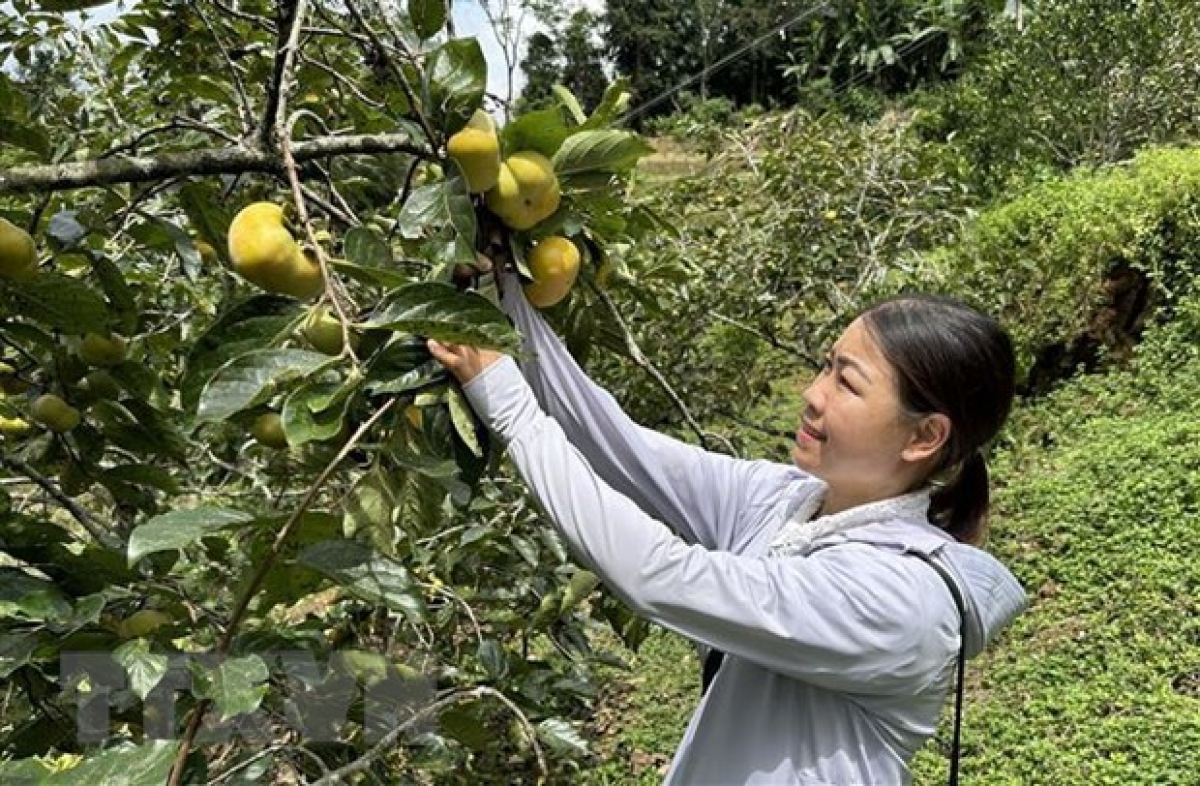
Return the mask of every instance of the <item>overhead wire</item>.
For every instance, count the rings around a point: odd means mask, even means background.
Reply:
[[[719,70],[759,46],[768,39],[784,32],[791,27],[804,21],[819,12],[831,9],[833,0],[824,0],[815,4],[796,16],[780,24],[712,64],[704,68],[651,99],[628,111],[621,119],[620,123],[627,123],[694,83]]]
[[[824,0],[815,4],[800,14],[780,24],[712,64],[685,79],[651,99],[626,112],[619,120],[619,124],[626,124],[689,86],[744,56],[767,40],[802,22],[818,13],[832,8],[832,0]],[[836,96],[864,82],[873,75],[875,69],[866,69],[836,84],[831,92]],[[895,58],[900,61],[904,56],[925,47],[936,38],[932,34],[911,41],[895,50]]]

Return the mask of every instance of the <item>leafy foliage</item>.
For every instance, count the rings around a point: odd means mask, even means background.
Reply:
[[[590,699],[594,652],[583,629],[589,617],[609,623],[632,645],[646,630],[618,605],[595,594],[596,577],[576,568],[499,465],[500,452],[424,345],[428,337],[515,350],[518,339],[499,308],[478,252],[520,260],[534,241],[551,231],[573,237],[593,265],[608,243],[631,242],[650,224],[617,198],[647,146],[629,132],[610,129],[620,89],[602,90],[588,114],[570,92],[504,129],[504,155],[532,146],[562,164],[558,213],[529,233],[509,231],[488,211],[444,153],[446,139],[482,107],[487,68],[477,41],[446,34],[448,4],[430,0],[386,16],[356,4],[296,4],[147,2],[98,24],[75,25],[62,14],[85,5],[18,2],[0,27],[4,129],[0,142],[0,191],[34,196],[5,202],[4,214],[36,237],[40,265],[30,280],[0,280],[1,461],[0,673],[11,698],[2,721],[3,780],[60,769],[112,783],[241,775],[247,781],[303,780],[359,760],[378,771],[417,767],[449,782],[477,782],[489,773],[541,766],[529,747],[535,739],[557,771],[585,754],[575,720]],[[230,219],[249,202],[287,203],[286,228],[329,274],[318,304],[256,291],[236,274]],[[369,691],[407,684],[410,714],[495,683],[511,704],[451,703],[419,724]],[[56,433],[29,424],[29,403],[51,391],[82,414],[79,426]],[[82,356],[85,334],[122,336],[123,354],[97,368]],[[343,339],[330,351],[303,330],[313,308],[329,308]],[[75,727],[77,703],[107,701],[110,714],[88,738]],[[80,652],[117,676],[111,690],[65,667]],[[365,761],[378,736],[407,722],[414,731]],[[359,691],[328,707],[315,702],[344,677]],[[292,742],[315,711],[325,725],[320,736]],[[51,162],[85,161],[70,187]],[[263,416],[282,426],[279,438],[259,435]],[[281,652],[313,666],[303,681]],[[203,744],[235,729],[229,746]]]
[[[1095,368],[1100,362],[1126,359],[1148,321],[1169,319],[1179,298],[1193,289],[1200,269],[1196,256],[1198,207],[1195,196],[1200,185],[1200,156],[1192,149],[1147,149],[1126,165],[1095,169],[1080,169],[1068,176],[1041,184],[1014,200],[982,213],[957,244],[927,255],[913,266],[915,283],[986,301],[1005,316],[1018,347],[1019,362],[1028,387],[1042,389],[1082,367]]]
[[[714,157],[701,173],[657,189],[651,181],[641,187],[650,209],[674,217],[679,233],[651,236],[619,259],[625,272],[614,291],[631,325],[648,326],[635,332],[648,357],[678,380],[678,391],[700,422],[745,411],[776,379],[793,377],[798,366],[812,368],[840,330],[888,282],[888,275],[913,248],[932,247],[954,236],[972,199],[961,186],[965,164],[948,148],[924,143],[914,131],[909,115],[895,114],[876,125],[858,124],[834,114],[815,117],[799,110],[747,120],[742,127],[716,130],[714,147],[732,151]],[[620,379],[625,397],[648,422],[679,424],[678,413],[654,381]]]
[[[1198,122],[1193,110],[1200,87],[1200,76],[1195,67],[1200,50],[1200,27],[1193,4],[1185,0],[1097,5],[1087,0],[1041,0],[1025,4],[1022,17],[999,16],[992,18],[987,47],[960,83],[938,95],[917,97],[918,103],[935,109],[928,119],[930,133],[939,138],[952,138],[974,164],[973,183],[988,196],[998,194],[1007,186],[1081,165],[1096,165],[1127,160],[1140,146],[1185,140],[1195,136]]]

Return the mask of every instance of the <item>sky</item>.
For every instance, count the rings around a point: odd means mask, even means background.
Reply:
[[[462,36],[473,35],[478,39],[489,66],[488,91],[503,98],[515,98],[520,92],[525,80],[518,67],[514,76],[513,96],[507,96],[507,82],[502,49],[481,7],[480,2],[490,2],[493,8],[498,8],[505,0],[453,0],[453,11],[457,35]],[[560,7],[567,9],[587,8],[596,13],[602,13],[605,7],[604,0],[560,0]],[[521,18],[523,25],[521,39],[522,45],[532,32],[541,27],[529,12]],[[516,62],[522,60],[519,54]],[[516,5],[516,0],[510,0]]]
[[[478,39],[489,67],[488,91],[503,98],[513,98],[519,94],[524,82],[523,74],[517,69],[514,75],[513,95],[509,96],[503,51],[480,3],[488,1],[494,9],[500,7],[505,0],[451,0],[457,35],[461,37],[473,36]],[[93,23],[103,23],[116,17],[124,10],[136,5],[136,0],[115,0],[110,4],[93,8],[86,13]],[[587,7],[594,11],[603,11],[605,0],[561,0],[560,4],[565,8]],[[523,24],[521,38],[522,43],[539,27],[532,14],[526,13],[520,18]],[[0,14],[12,12],[9,4],[0,0]],[[519,64],[521,57],[520,53],[516,59]],[[67,16],[78,18],[76,13]],[[518,0],[510,0],[515,6]]]

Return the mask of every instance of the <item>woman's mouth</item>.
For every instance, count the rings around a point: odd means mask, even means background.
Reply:
[[[797,433],[797,442],[817,442],[824,441],[825,437],[821,432],[812,427],[809,424],[801,422],[801,427]]]

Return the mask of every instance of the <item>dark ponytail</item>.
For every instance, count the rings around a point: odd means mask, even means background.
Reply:
[[[943,296],[907,295],[875,305],[862,315],[865,324],[896,373],[898,395],[902,406],[913,418],[938,413],[950,418],[950,434],[928,482],[934,486],[929,513],[930,521],[961,541],[978,545],[986,537],[990,495],[985,450],[1008,416],[1015,393],[1016,362],[1011,339],[997,321],[962,302]]]
[[[958,541],[977,545],[986,540],[990,502],[989,477],[985,456],[978,450],[970,454],[955,474],[944,483],[936,485],[932,494],[929,512],[930,521],[950,534]]]

